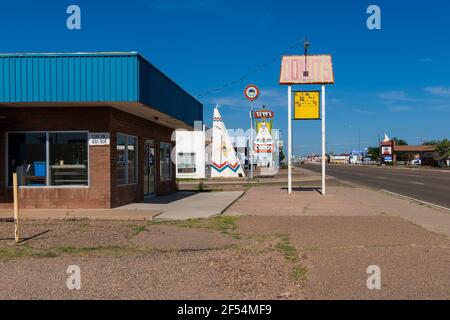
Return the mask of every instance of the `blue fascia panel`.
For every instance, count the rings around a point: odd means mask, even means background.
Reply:
[[[201,121],[203,117],[203,105],[150,63],[141,54],[134,52],[129,53],[84,53],[0,54],[0,103],[84,103],[115,102],[138,102],[158,110],[187,124],[193,126],[194,121]]]

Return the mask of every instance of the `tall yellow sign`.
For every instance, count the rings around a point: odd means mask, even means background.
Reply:
[[[320,91],[299,91],[294,93],[294,120],[316,120],[320,119]]]

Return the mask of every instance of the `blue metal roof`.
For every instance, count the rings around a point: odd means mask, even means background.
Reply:
[[[194,120],[203,120],[203,105],[150,63],[143,56],[136,52],[109,52],[107,53],[48,53],[0,54],[0,104],[15,103],[19,104],[34,103],[97,103],[138,102],[144,104],[193,126]]]

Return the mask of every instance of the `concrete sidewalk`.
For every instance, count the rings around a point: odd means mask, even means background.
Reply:
[[[142,203],[135,203],[112,209],[20,209],[20,219],[48,220],[49,219],[79,219],[102,220],[151,220],[155,219],[172,220],[183,220],[197,218],[207,218],[219,215],[228,207],[241,196],[245,192],[239,191],[232,191],[228,192],[179,192],[165,196],[158,197]],[[13,217],[13,209],[0,209],[0,219],[9,219]]]
[[[144,210],[161,211],[161,214],[155,216],[155,219],[162,220],[184,220],[198,218],[207,218],[219,215],[228,207],[241,196],[245,192],[239,191],[231,191],[227,192],[201,192],[197,193],[193,192],[178,192],[178,193],[156,198],[147,202],[130,204],[122,207],[119,209],[126,210],[133,210],[137,211]]]
[[[79,220],[83,219],[96,220],[127,220],[131,221],[144,220],[152,220],[157,215],[161,214],[162,210],[126,210],[118,208],[113,209],[21,209],[19,217],[20,219],[41,220]],[[13,209],[0,209],[0,219],[9,219],[13,218]]]
[[[409,200],[396,197],[382,192],[364,188],[328,186],[326,196],[321,196],[319,188],[294,188],[292,196],[288,196],[285,188],[273,186],[263,186],[248,190],[245,196],[229,208],[226,213],[230,215],[282,216],[341,216],[397,216],[423,227],[430,231],[450,237],[450,212],[446,210],[441,210]]]

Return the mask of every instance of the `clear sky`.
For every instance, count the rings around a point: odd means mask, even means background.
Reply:
[[[327,121],[328,151],[345,152],[357,147],[359,127],[362,146],[377,145],[378,135],[398,136],[413,144],[426,140],[450,138],[450,2],[446,0],[412,1],[389,0],[257,1],[211,0],[183,0],[71,1],[2,1],[0,12],[0,52],[138,51],[174,80],[205,104],[204,117],[207,124],[211,122],[214,103],[222,103],[221,111],[228,128],[247,128],[249,104],[242,94],[246,84],[254,83],[261,88],[261,98],[255,102],[256,108],[264,104],[276,112],[275,127],[280,128],[286,138],[287,118],[287,88],[278,84],[281,54],[302,54],[302,40],[306,35],[312,44],[311,53],[332,53],[336,84],[327,87]],[[296,121],[294,125],[294,150],[297,155],[320,151],[320,121]],[[372,3],[381,7],[382,30],[370,30],[366,27],[367,7]],[[66,25],[66,9],[71,3],[81,7],[81,30],[67,30]]]

